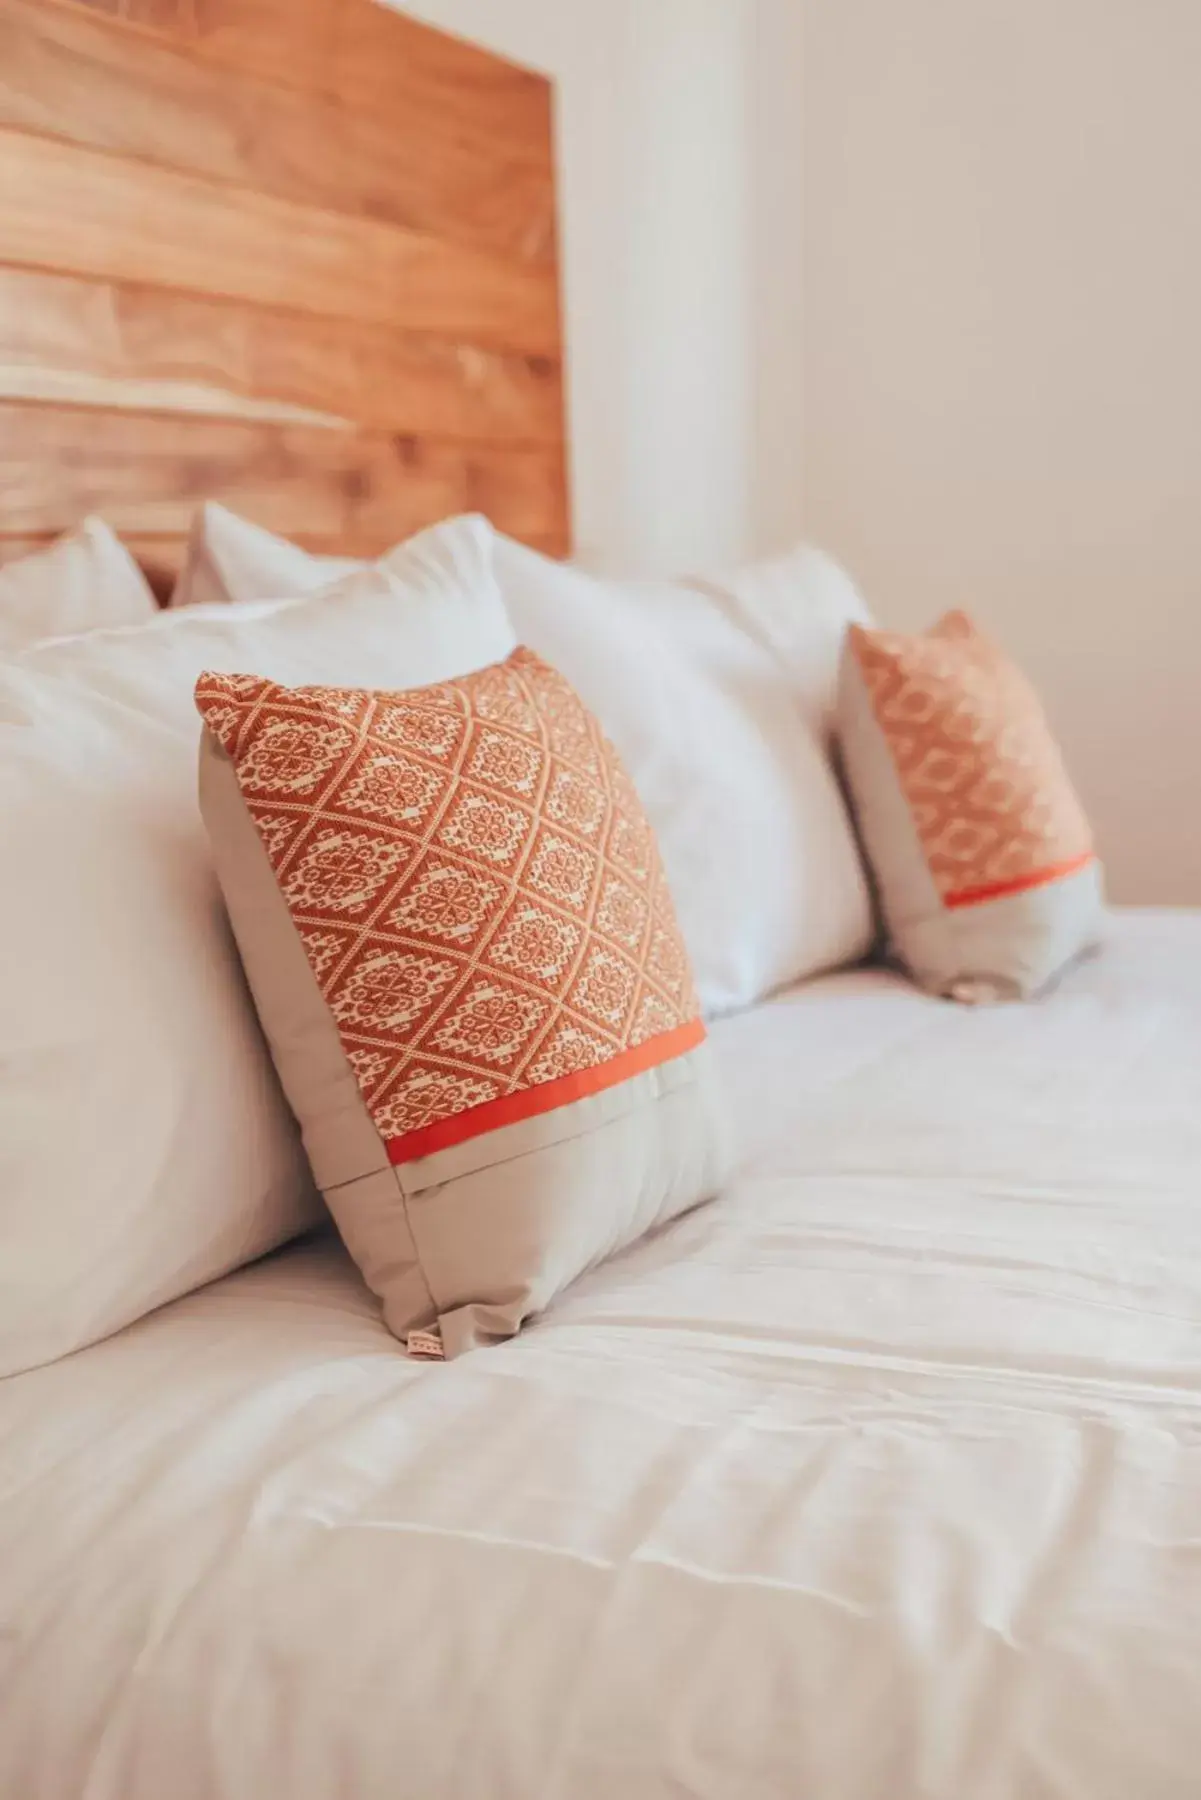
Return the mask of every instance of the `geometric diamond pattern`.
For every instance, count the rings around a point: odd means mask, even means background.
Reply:
[[[928,864],[944,906],[958,907],[1032,887],[1069,873],[1093,859],[1093,835],[1035,691],[1022,672],[961,613],[951,613],[924,636],[851,628],[850,642],[870,695],[874,715],[885,737]]]
[[[684,1028],[699,1042],[699,1005],[653,835],[618,756],[568,682],[529,651],[521,648],[503,663],[439,686],[396,693],[321,688],[287,689],[256,677],[206,674],[196,686],[197,707],[235,766],[239,786],[373,1119],[399,1162],[407,1139],[442,1121],[462,1118],[462,1137],[474,1135],[470,1113],[495,1101],[536,1090],[560,1083],[639,1051],[641,1068],[679,1052]]]

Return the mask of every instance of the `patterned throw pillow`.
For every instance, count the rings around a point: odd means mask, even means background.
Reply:
[[[256,1001],[321,1189],[392,1330],[420,1351],[447,1354],[511,1335],[583,1269],[716,1191],[727,1169],[726,1137],[692,978],[652,833],[617,755],[569,684],[524,648],[503,662],[441,685],[400,692],[281,687],[253,676],[205,675],[196,690],[205,725],[200,797],[221,881]]]
[[[1102,882],[1090,828],[1034,690],[1018,668],[961,613],[951,613],[927,634],[909,635],[852,627],[844,660],[839,703],[839,732],[844,766],[877,884],[891,947],[922,985],[939,994],[971,1001],[1031,996],[1099,938],[1103,909]]]

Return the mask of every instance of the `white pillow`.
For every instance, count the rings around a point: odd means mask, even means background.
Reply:
[[[722,573],[692,576],[683,586],[689,592],[699,589],[720,601],[787,669],[795,696],[827,744],[833,739],[841,654],[851,623],[872,627],[876,621],[847,573],[833,559],[811,545],[801,544],[785,553]],[[172,607],[197,602],[240,601],[312,593],[363,563],[348,559],[314,555],[214,503],[207,503],[194,517],[185,565],[171,601]],[[658,583],[656,591],[680,584]]]
[[[697,583],[732,607],[747,627],[778,656],[788,670],[794,691],[827,743],[833,739],[842,651],[850,624],[874,625],[874,618],[846,572],[824,553],[809,545],[801,545],[786,553],[718,576],[701,577]]]
[[[89,518],[75,531],[46,548],[0,568],[0,654],[15,654],[39,641],[115,626],[140,623],[157,615],[154,595],[136,563],[109,527],[99,518]]]
[[[190,529],[184,564],[168,604],[172,609],[191,605],[302,596],[327,586],[364,565],[361,560],[314,555],[210,501],[197,510]]]
[[[199,720],[192,691],[202,670],[263,673],[285,683],[412,685],[462,673],[509,654],[514,639],[490,567],[490,533],[468,519],[423,535],[379,569],[364,570],[318,600],[164,613],[149,625],[56,642],[0,666],[0,933],[7,948],[0,1011],[0,1376],[30,1367],[79,1348],[302,1231],[320,1214],[296,1128],[278,1088],[231,940],[195,798]]]
[[[846,625],[852,616],[868,616],[847,578],[819,552],[807,551],[703,584],[608,582],[559,564],[496,533],[494,567],[519,639],[561,670],[605,727],[624,759],[659,841],[705,1011],[711,1016],[750,1005],[772,989],[864,956],[872,940],[871,908],[856,840],[823,740]],[[328,579],[327,559],[317,558],[216,506],[207,506],[194,531],[194,554],[222,567],[221,592],[234,602],[287,590],[313,591]]]
[[[777,987],[864,956],[872,939],[871,907],[856,839],[829,757],[797,701],[788,670],[714,598],[685,584],[603,581],[556,563],[500,536],[494,566],[518,638],[560,669],[600,719],[620,751],[656,831],[705,1010],[712,1015],[744,1007]]]

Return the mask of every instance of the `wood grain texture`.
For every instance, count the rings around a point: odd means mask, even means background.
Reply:
[[[169,575],[196,503],[210,497],[317,549],[370,556],[440,516],[478,508],[512,534],[560,555],[569,542],[550,87],[543,79],[365,0],[0,0],[0,559],[101,511]]]
[[[72,0],[78,8],[157,35],[187,48],[192,53],[232,62],[312,92],[328,91],[336,0]]]
[[[424,525],[459,512],[481,510],[513,536],[554,542],[560,529],[561,453],[557,448],[504,446],[199,417],[169,417],[0,402],[0,535],[31,537],[65,531],[88,513],[99,512],[121,533],[174,536],[185,534],[197,499],[212,498],[284,535],[321,540],[353,554],[376,554]]]
[[[423,332],[537,354],[556,354],[559,338],[557,283],[552,269],[516,264],[437,238],[240,189],[234,191],[188,174],[141,164],[14,130],[0,130],[0,240],[7,262],[240,298],[255,303]]]
[[[443,109],[462,133],[496,143],[525,143],[541,158],[549,141],[553,94],[545,78],[372,0],[138,0],[64,0],[78,10],[137,27],[206,61],[214,61],[389,117],[406,108]]]
[[[44,0],[0,0],[0,124],[62,137],[73,143],[225,181],[306,204],[400,225],[524,261],[549,262],[554,256],[554,183],[548,148],[524,136],[507,139],[481,131],[478,120],[461,118],[436,85],[407,80],[414,92],[393,107],[387,119],[197,59],[151,37],[114,29],[102,20]]]
[[[178,30],[191,8],[192,0],[69,0],[82,11],[92,12],[123,23],[171,33]]]
[[[205,412],[220,416],[273,418],[281,422],[319,422],[446,437],[557,444],[562,434],[562,381],[558,363],[398,333],[140,287],[0,267],[0,398],[43,398],[131,410]]]
[[[547,167],[551,162],[553,90],[544,78],[418,22],[383,4],[362,4],[360,0],[333,0],[333,43],[330,90],[342,103],[386,119],[411,108],[440,114],[452,132],[495,145],[524,145],[528,156]],[[277,12],[286,12],[291,0],[274,0]]]

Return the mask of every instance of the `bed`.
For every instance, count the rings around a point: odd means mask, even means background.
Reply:
[[[21,1800],[786,1800],[1192,1800],[1201,1785],[1201,917],[1153,911],[1114,914],[1105,945],[1034,1006],[954,1008],[879,967],[856,967],[787,989],[711,1031],[735,1114],[739,1172],[725,1193],[586,1274],[516,1340],[438,1367],[406,1359],[338,1239],[321,1228],[88,1347],[0,1381],[0,1798]],[[100,509],[166,591],[182,561],[194,506],[213,497],[317,552],[370,558],[408,530],[471,506],[543,552],[570,548],[549,87],[543,80],[362,0],[0,0],[0,560],[17,557]]]
[[[250,1800],[262,1796],[663,1796],[1182,1797],[1196,1792],[1198,1723],[1201,1284],[1201,963],[1191,916],[1127,913],[1106,950],[1041,1006],[966,1013],[925,998],[886,973],[857,971],[810,984],[716,1028],[745,1148],[730,1194],[593,1274],[515,1345],[434,1370],[404,1363],[340,1247],[322,1238],[302,1244],[167,1308],[105,1344],[0,1386],[0,1436],[12,1474],[0,1505],[5,1670],[0,1792],[34,1800]]]

